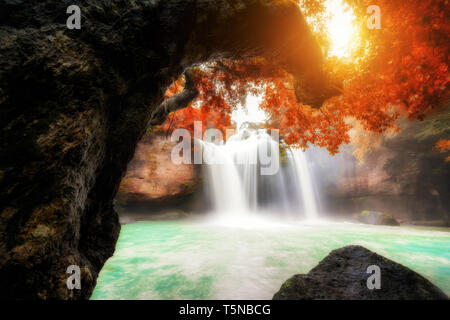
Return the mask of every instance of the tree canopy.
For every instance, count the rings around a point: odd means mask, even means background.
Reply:
[[[182,127],[192,130],[193,121],[203,121],[203,128],[214,127],[222,130],[232,125],[230,114],[234,108],[244,101],[247,94],[262,95],[261,109],[267,112],[269,119],[266,125],[270,128],[278,128],[284,142],[293,146],[306,148],[311,144],[327,148],[331,154],[337,153],[341,145],[350,142],[350,130],[355,129],[374,135],[398,131],[397,121],[401,116],[413,120],[420,120],[443,107],[448,95],[449,74],[448,70],[450,22],[450,10],[446,0],[425,0],[392,1],[342,0],[354,14],[354,20],[358,33],[352,40],[352,48],[347,58],[340,58],[329,54],[331,39],[327,27],[326,0],[300,0],[300,6],[323,51],[325,59],[325,72],[343,84],[339,95],[327,100],[319,110],[296,100],[295,89],[296,83],[291,75],[261,58],[244,59],[237,61],[221,60],[194,67],[192,73],[199,95],[185,108],[171,113],[159,129],[167,131]],[[381,29],[368,29],[367,24],[367,6],[377,4],[381,10]],[[172,84],[165,94],[167,98],[183,90],[185,80],[181,77]],[[439,149],[446,148],[442,142]]]

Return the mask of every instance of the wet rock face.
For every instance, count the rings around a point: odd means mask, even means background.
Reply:
[[[119,213],[124,212],[134,212],[157,213],[163,211],[179,209],[189,209],[197,196],[201,196],[202,191],[201,165],[187,164],[183,163],[177,164],[172,161],[172,151],[178,142],[172,141],[170,137],[162,133],[144,136],[137,146],[133,160],[129,163],[127,173],[121,182],[119,190],[115,199],[116,208],[120,208]]]
[[[333,251],[306,275],[302,274],[295,275],[284,283],[280,289],[274,296],[273,300],[310,300],[314,299],[353,300],[428,300],[447,299],[446,295],[429,281],[415,272],[397,263],[360,246],[347,246]],[[375,273],[367,273],[367,268],[373,265],[380,267],[380,289],[368,290],[367,279]],[[371,279],[371,284],[376,284]]]
[[[320,54],[300,12],[291,1],[162,0],[158,1],[105,0],[71,1],[82,9],[81,30],[68,30],[66,24],[68,3],[64,1],[36,0],[20,1],[0,0],[0,154],[0,278],[0,298],[78,299],[89,297],[95,285],[97,276],[106,259],[112,255],[120,228],[112,203],[129,161],[150,120],[155,124],[165,119],[150,119],[153,109],[161,103],[163,92],[188,66],[210,59],[252,56],[264,56],[281,65],[306,84],[299,97],[307,101],[320,102],[323,82],[320,66]],[[81,269],[81,290],[68,290],[66,286],[68,265],[78,265]]]

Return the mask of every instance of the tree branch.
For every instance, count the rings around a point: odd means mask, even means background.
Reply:
[[[185,86],[183,91],[168,98],[163,101],[153,112],[151,116],[150,125],[156,125],[160,124],[165,121],[170,112],[173,112],[184,108],[188,106],[188,104],[198,96],[198,91],[195,86],[194,80],[192,74],[192,68],[187,68],[184,73],[185,81]]]

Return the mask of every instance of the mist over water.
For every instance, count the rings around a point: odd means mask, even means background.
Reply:
[[[142,222],[123,225],[114,256],[108,260],[100,274],[92,299],[271,299],[274,293],[278,291],[283,282],[295,274],[308,272],[320,262],[331,250],[352,244],[361,245],[408,267],[426,277],[448,294],[450,293],[450,236],[449,232],[429,231],[400,227],[392,227],[326,222],[283,222],[278,219],[259,218],[257,223],[226,224],[216,220],[208,221],[171,221]]]
[[[271,299],[282,283],[295,274],[308,272],[333,250],[348,245],[361,245],[399,263],[421,274],[449,295],[450,286],[450,234],[446,232],[405,227],[372,226],[353,223],[338,223],[324,219],[323,204],[327,198],[321,190],[327,179],[337,181],[351,168],[345,154],[332,157],[324,150],[312,147],[306,152],[281,145],[264,130],[253,130],[243,129],[223,143],[217,142],[197,141],[202,146],[208,202],[213,204],[210,212],[204,216],[178,221],[144,221],[123,225],[114,255],[109,259],[100,273],[92,299]],[[276,163],[277,169],[271,174],[261,174],[263,169],[273,168]]]
[[[297,172],[298,182],[300,182],[300,187],[305,210],[306,217],[310,219],[318,219],[318,214],[315,196],[311,178],[305,153],[299,149],[292,151],[295,161],[295,165]]]

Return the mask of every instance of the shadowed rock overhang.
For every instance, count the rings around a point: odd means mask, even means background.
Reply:
[[[67,6],[64,1],[34,0],[0,0],[0,119],[2,131],[0,138],[0,276],[1,298],[51,299],[85,299],[90,297],[103,263],[113,254],[120,227],[113,203],[120,182],[133,155],[137,143],[145,131],[152,113],[161,103],[165,89],[191,65],[221,58],[233,59],[262,56],[296,76],[297,97],[317,107],[330,93],[321,68],[322,59],[320,50],[296,4],[292,1],[230,0],[165,0],[157,1],[105,0],[73,1],[82,11],[81,30],[70,30],[66,28]],[[77,265],[81,267],[82,290],[68,290],[66,284],[68,265]],[[164,122],[163,114],[153,122]]]

